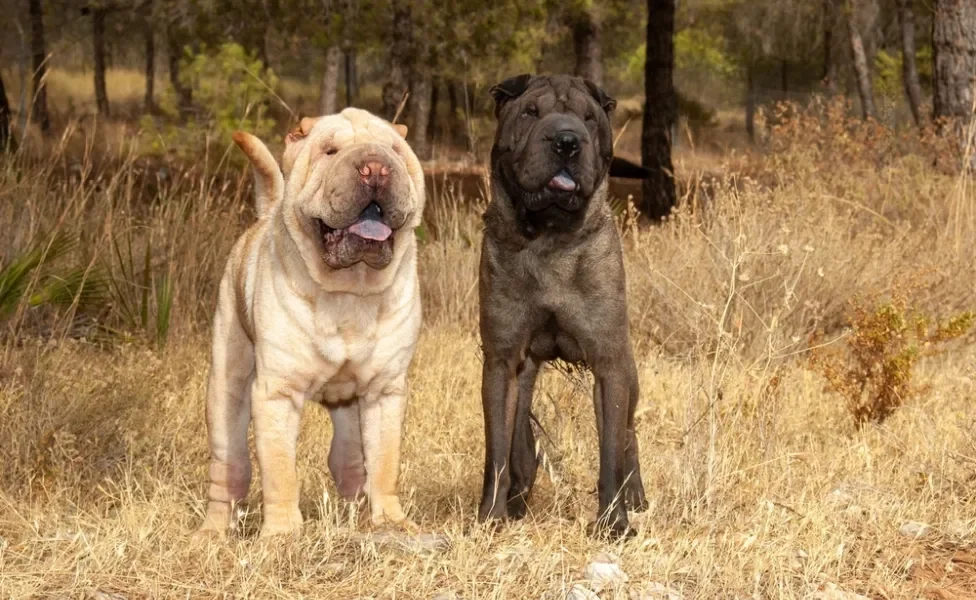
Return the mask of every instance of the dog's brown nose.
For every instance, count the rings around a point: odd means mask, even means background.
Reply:
[[[366,185],[373,188],[385,186],[389,180],[390,168],[377,160],[369,160],[359,167],[359,173],[361,182]]]

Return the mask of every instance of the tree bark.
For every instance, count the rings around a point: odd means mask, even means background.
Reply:
[[[412,50],[411,45],[411,16],[409,3],[405,0],[392,0],[393,26],[390,56],[390,75],[382,90],[382,111],[384,118],[392,121],[401,102],[403,95],[407,90]]]
[[[576,58],[575,75],[589,80],[599,86],[603,86],[602,49],[600,34],[600,28],[590,11],[582,11],[574,20],[572,24],[574,44]]]
[[[192,110],[192,90],[180,81],[180,65],[183,55],[182,37],[174,25],[170,25],[167,29],[167,41],[169,78],[177,97],[179,115],[181,120],[185,121],[190,117]]]
[[[46,74],[47,70],[46,59],[46,49],[44,32],[43,9],[41,0],[29,0],[29,10],[31,25],[31,44],[33,60],[33,118],[38,124],[41,131],[47,133],[50,129],[50,122],[47,103]]]
[[[339,70],[343,55],[341,48],[337,45],[332,45],[327,49],[326,54],[325,67],[321,83],[319,106],[320,115],[327,115],[337,113],[338,95]]]
[[[780,61],[781,90],[785,99],[788,100],[789,88],[789,64],[788,60],[784,59]]]
[[[107,94],[106,83],[106,58],[105,35],[105,22],[108,12],[106,8],[94,8],[91,13],[92,23],[92,30],[94,73],[94,90],[97,109],[99,114],[106,117],[110,115],[110,107]]]
[[[676,196],[671,155],[672,144],[671,131],[677,119],[677,102],[673,79],[674,63],[674,42],[675,0],[647,0],[648,11],[646,35],[645,92],[642,131],[642,164],[650,170],[650,175],[643,183],[643,196],[642,211],[653,221],[658,221],[667,216],[676,203]]]
[[[915,19],[912,7],[912,0],[898,0],[898,15],[901,32],[903,63],[903,80],[908,101],[916,125],[922,125],[923,119],[921,111],[922,93],[916,63],[915,32]]]
[[[11,112],[6,93],[2,76],[0,72],[0,153],[2,153],[15,150],[15,144],[11,129]]]
[[[933,27],[934,73],[935,82],[934,113],[935,118],[947,118],[958,121],[958,125],[965,127],[972,117],[973,105],[973,82],[976,71],[976,3],[971,0],[937,0]]]
[[[836,91],[837,85],[837,63],[834,57],[833,51],[834,47],[834,26],[836,19],[836,11],[835,0],[823,0],[823,17],[824,21],[823,42],[823,82],[827,89],[832,92]]]
[[[848,19],[848,28],[855,75],[862,111],[863,119],[876,118],[876,112],[873,95],[873,88],[870,69],[865,50],[864,43],[856,22],[857,9],[856,3],[852,1]]]
[[[156,108],[154,99],[155,75],[155,40],[154,31],[151,20],[145,17],[143,21],[144,35],[145,82],[144,108],[146,112],[151,113],[155,112]]]

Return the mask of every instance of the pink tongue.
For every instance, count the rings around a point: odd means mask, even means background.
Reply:
[[[554,189],[565,191],[576,191],[576,182],[564,172],[560,172],[549,182],[548,187]]]
[[[365,239],[377,241],[384,241],[389,238],[392,232],[389,226],[379,221],[368,219],[356,223],[348,228],[348,232]]]

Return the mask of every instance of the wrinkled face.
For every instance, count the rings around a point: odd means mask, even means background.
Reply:
[[[584,209],[597,188],[606,178],[612,157],[612,133],[609,116],[616,103],[594,84],[578,77],[519,75],[494,86],[490,91],[495,99],[498,124],[492,155],[492,165],[511,196],[528,215],[559,219],[562,213],[577,213]]]
[[[423,174],[418,160],[403,138],[405,127],[399,130],[386,121],[362,110],[347,109],[338,114],[314,119],[303,119],[302,124],[288,135],[282,165],[286,181],[284,210],[293,211],[304,234],[316,247],[322,261],[331,269],[344,269],[362,262],[375,269],[383,269],[392,262],[398,235],[413,235],[413,228],[419,224],[423,208]]]

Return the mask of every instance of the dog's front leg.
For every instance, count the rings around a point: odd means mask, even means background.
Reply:
[[[478,517],[480,521],[505,519],[508,515],[507,503],[511,482],[511,468],[509,462],[515,426],[518,397],[518,389],[515,360],[486,355],[483,365],[482,386],[482,398],[485,421],[485,437],[486,449],[483,490]]]
[[[294,386],[279,385],[259,375],[254,384],[252,392],[252,413],[255,429],[255,442],[262,482],[264,519],[260,535],[266,537],[282,533],[289,533],[300,529],[303,521],[299,506],[299,487],[296,468],[296,450],[302,409],[305,397],[304,393]]]
[[[401,392],[385,393],[377,398],[360,400],[361,431],[366,468],[366,489],[371,511],[371,520],[374,525],[405,522],[406,516],[400,504],[397,490],[400,462],[401,433],[406,407],[406,394]]]
[[[208,501],[205,518],[198,531],[202,534],[211,532],[222,536],[230,529],[236,529],[235,506],[246,498],[252,474],[247,437],[251,416],[251,385],[254,367],[254,349],[243,330],[232,307],[227,301],[227,285],[223,284],[220,304],[215,316],[211,371],[208,378],[206,417],[210,452]]]
[[[636,533],[629,529],[626,501],[623,494],[627,474],[625,470],[627,450],[632,434],[628,426],[631,403],[636,394],[637,384],[635,372],[617,361],[594,366],[594,400],[599,441],[598,515],[594,533],[606,533],[615,538]]]

